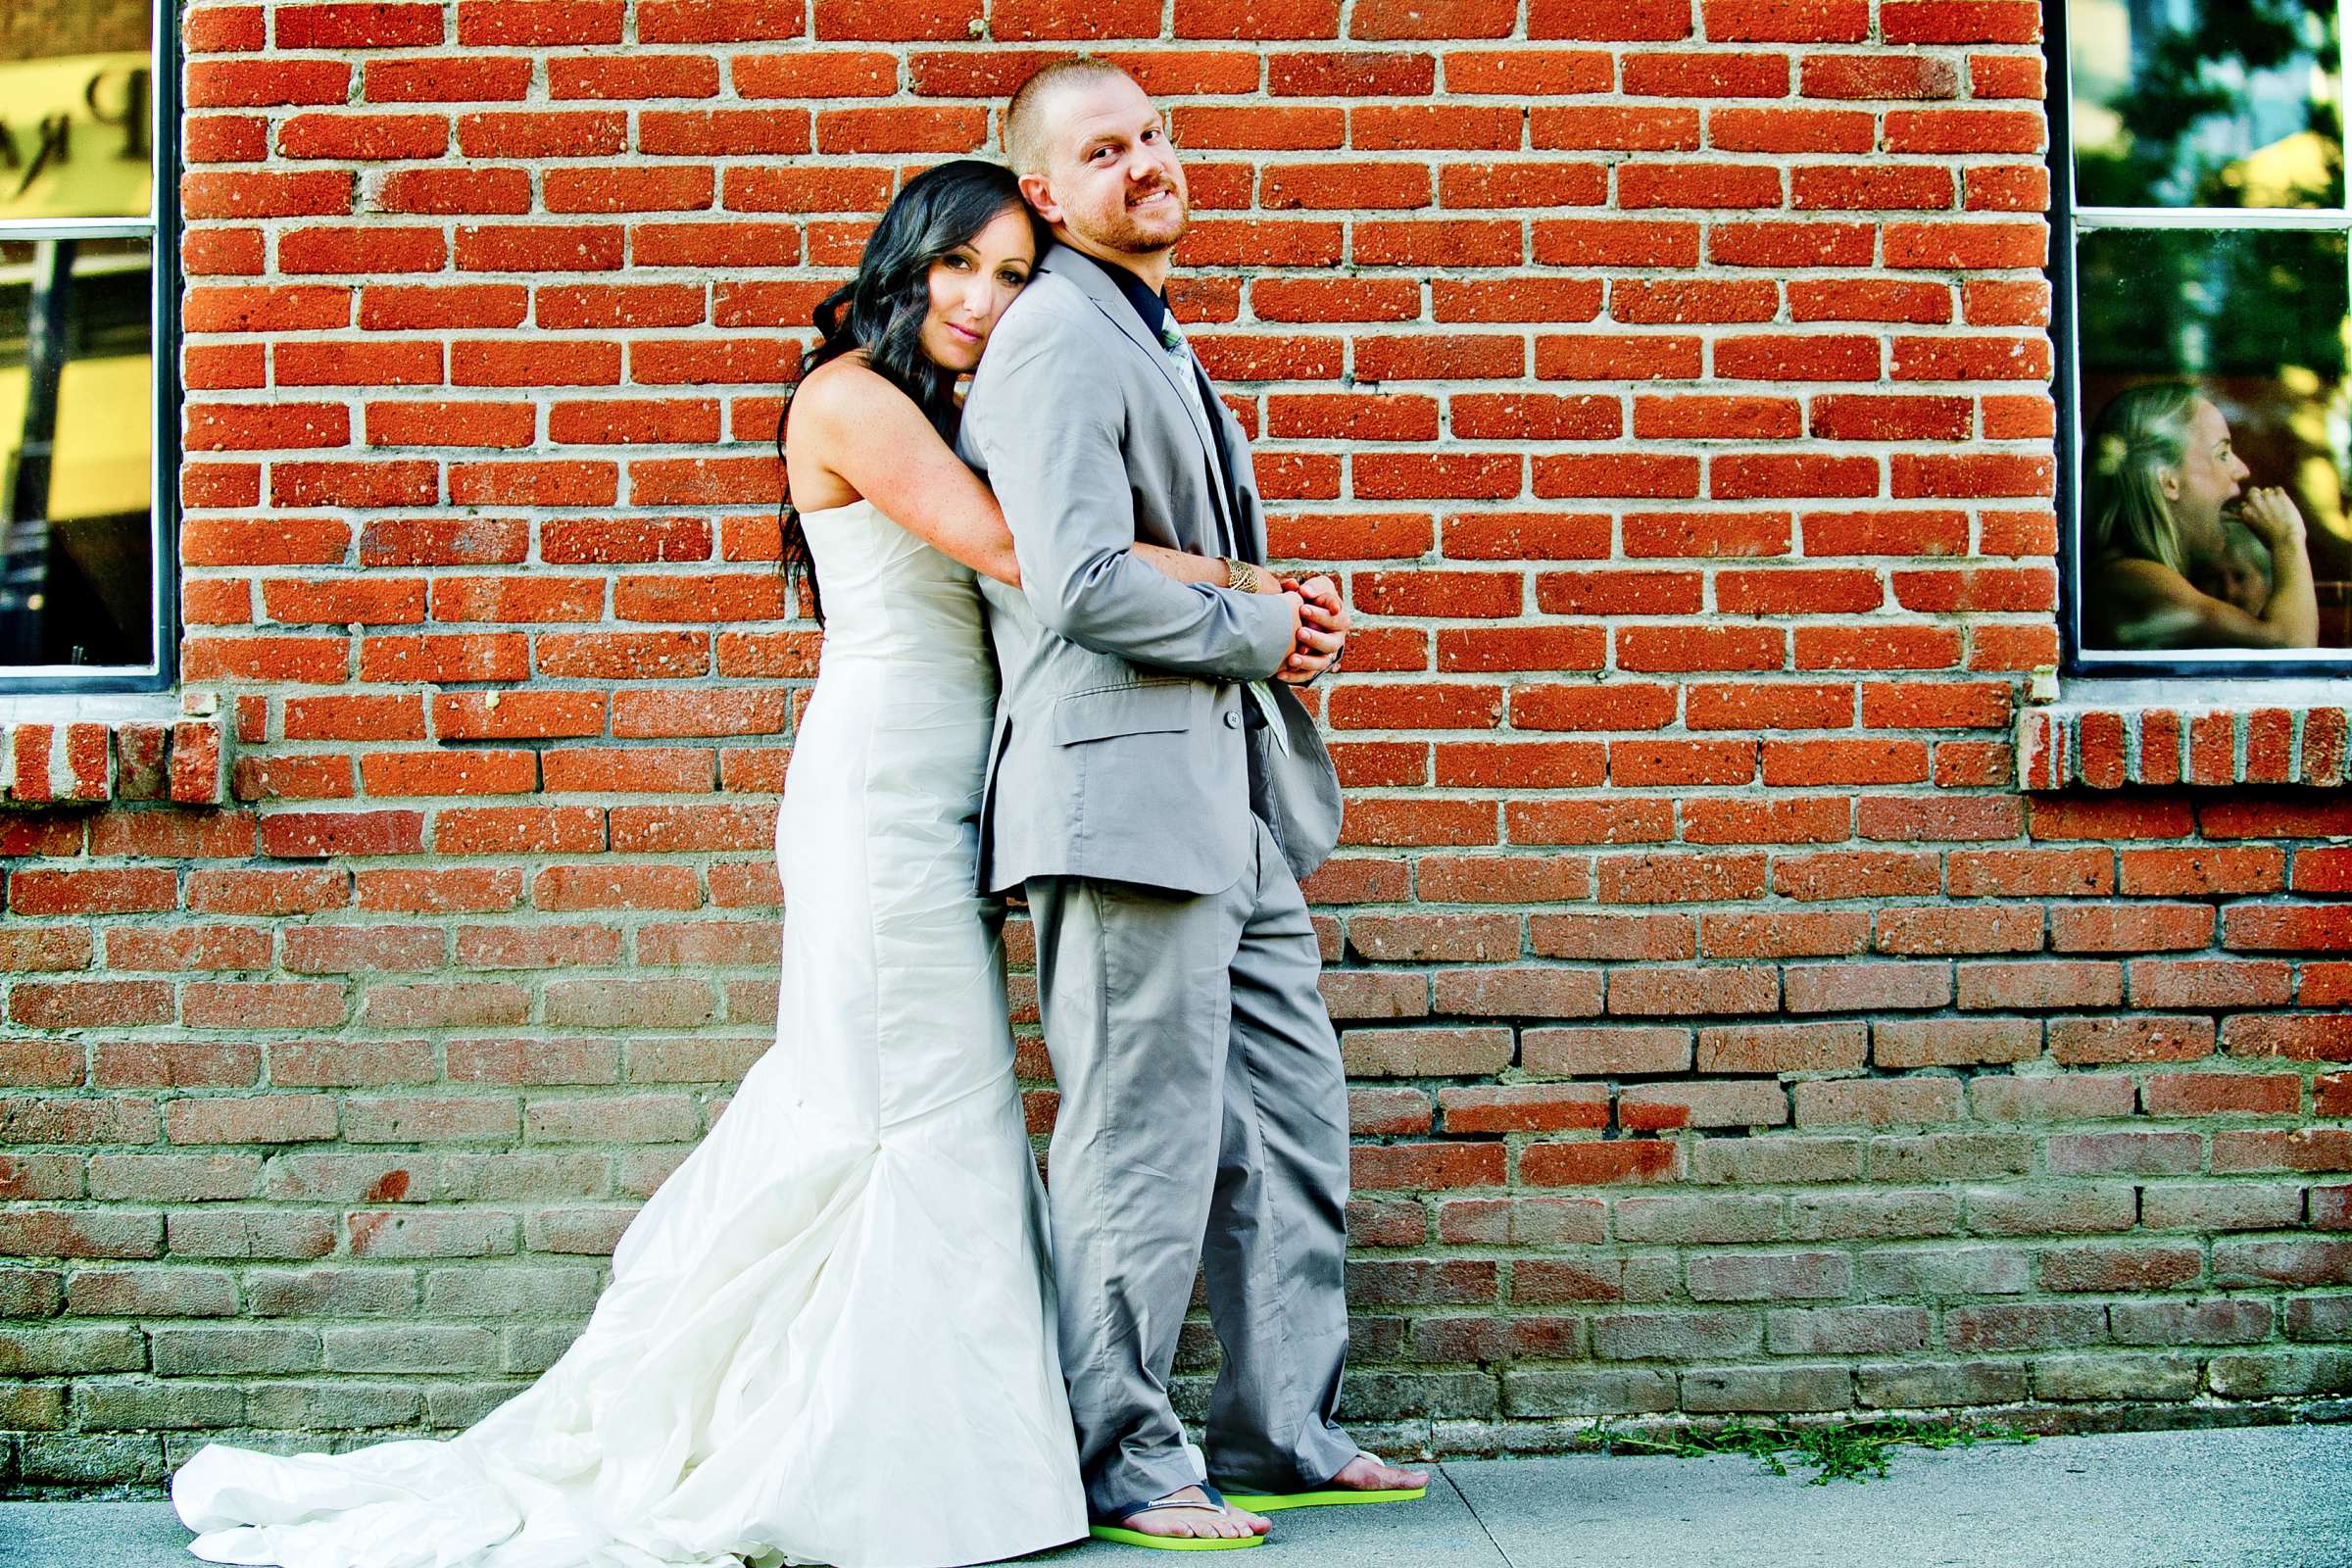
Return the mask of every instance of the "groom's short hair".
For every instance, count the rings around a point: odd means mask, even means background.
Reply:
[[[1048,107],[1058,88],[1082,81],[1111,76],[1132,76],[1123,69],[1097,55],[1083,53],[1048,63],[1026,78],[1014,92],[1005,111],[1003,135],[1005,154],[1016,173],[1043,174],[1049,170],[1054,150]]]

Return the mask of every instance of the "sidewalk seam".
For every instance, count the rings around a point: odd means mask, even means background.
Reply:
[[[1440,1474],[1463,1504],[1506,1568],[1518,1568],[1508,1552],[1493,1534],[1474,1504],[1446,1467],[1442,1464],[1437,1467]]]

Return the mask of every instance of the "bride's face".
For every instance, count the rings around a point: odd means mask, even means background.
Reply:
[[[926,356],[944,368],[961,374],[977,366],[988,337],[1007,305],[1026,282],[1035,260],[1033,228],[1024,210],[1007,207],[969,241],[932,262],[928,276],[930,305],[920,339]]]

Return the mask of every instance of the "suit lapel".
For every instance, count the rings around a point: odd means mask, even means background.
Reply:
[[[1231,417],[1218,403],[1218,413],[1196,412],[1194,398],[1189,397],[1176,379],[1181,372],[1171,362],[1162,345],[1146,331],[1133,307],[1096,261],[1071,248],[1055,242],[1039,265],[1039,271],[1058,271],[1075,282],[1116,330],[1147,357],[1160,376],[1183,418],[1193,429],[1206,467],[1206,487],[1213,511],[1222,515],[1225,510],[1219,464],[1215,454],[1216,435],[1202,417]],[[1229,519],[1238,543],[1246,528],[1241,519]]]

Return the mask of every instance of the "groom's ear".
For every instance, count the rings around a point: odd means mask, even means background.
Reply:
[[[1054,196],[1050,176],[1039,173],[1024,173],[1018,176],[1019,190],[1039,219],[1050,225],[1060,222],[1062,219],[1061,211]]]

